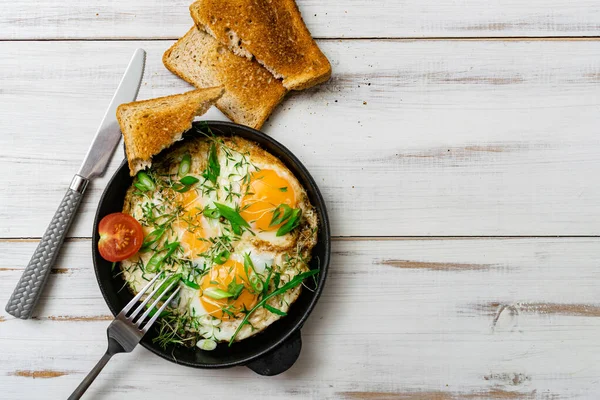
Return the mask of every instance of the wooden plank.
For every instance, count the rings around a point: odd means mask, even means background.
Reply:
[[[201,391],[222,399],[237,399],[258,392],[261,398],[370,399],[553,399],[596,398],[600,368],[598,362],[600,318],[598,238],[548,239],[450,239],[442,240],[334,241],[331,269],[323,296],[303,329],[303,351],[296,365],[282,376],[261,379],[245,368],[222,370],[195,370],[169,364],[140,348],[132,354],[115,357],[91,388],[90,397],[115,398],[161,398],[166,386],[173,397]],[[78,384],[104,350],[108,311],[97,288],[91,264],[89,240],[69,241],[57,265],[64,272],[51,275],[35,320],[16,320],[0,310],[0,390],[6,398],[38,398],[41,392],[48,398],[64,398]],[[0,303],[4,305],[36,242],[0,242],[4,262],[0,271]]]
[[[329,83],[311,90],[290,94],[263,129],[296,153],[315,177],[328,203],[334,236],[597,235],[600,222],[600,187],[594,183],[600,171],[600,137],[597,133],[600,122],[600,42],[380,41],[325,41],[320,43],[333,62],[334,76]],[[79,165],[132,52],[140,45],[149,51],[146,75],[139,99],[181,92],[190,87],[167,71],[159,61],[170,41],[122,42],[71,42],[1,42],[0,107],[3,111],[3,133],[0,137],[0,180],[0,237],[40,237]],[[91,237],[93,215],[101,193],[123,156],[119,149],[105,178],[92,182],[70,236]],[[204,118],[223,118],[215,109]]]
[[[594,0],[582,0],[575,2],[564,0],[533,0],[526,2],[514,0],[483,2],[476,0],[424,2],[419,0],[389,1],[383,0],[361,1],[340,1],[296,0],[309,28],[315,37],[321,38],[376,37],[402,37],[406,38],[435,37],[597,36],[600,28],[600,4]],[[37,0],[31,2],[1,2],[0,7],[0,39],[131,38],[175,38],[184,34],[191,24],[188,8],[190,2],[181,0],[166,2],[155,0],[144,1],[140,0],[97,2]]]

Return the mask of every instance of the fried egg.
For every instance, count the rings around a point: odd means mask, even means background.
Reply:
[[[317,217],[304,189],[293,174],[281,161],[252,142],[237,137],[214,139],[201,137],[189,139],[176,145],[156,159],[148,174],[156,184],[156,189],[143,191],[133,184],[127,193],[123,210],[138,220],[144,228],[146,246],[139,254],[121,263],[121,271],[131,290],[136,293],[159,272],[180,278],[181,292],[171,305],[190,337],[217,341],[242,340],[265,329],[272,323],[285,315],[300,293],[302,284],[260,302],[264,297],[308,269],[311,251],[317,241]],[[185,172],[189,185],[182,184],[180,166],[184,159],[192,160]],[[291,210],[295,210],[299,216],[292,230],[281,229],[290,221]]]

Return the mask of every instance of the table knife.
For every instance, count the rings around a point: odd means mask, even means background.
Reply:
[[[103,175],[120,140],[121,134],[120,129],[116,116],[116,109],[120,104],[130,102],[136,99],[144,72],[146,54],[143,49],[137,49],[131,59],[123,77],[112,99],[89,149],[79,170],[73,179],[61,203],[11,296],[5,309],[10,314],[18,318],[25,319],[30,318],[44,286],[81,201],[84,192],[90,180]]]

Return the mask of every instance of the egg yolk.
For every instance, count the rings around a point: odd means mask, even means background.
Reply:
[[[294,191],[288,180],[280,176],[273,170],[266,169],[252,173],[248,190],[246,195],[242,198],[241,205],[242,210],[240,214],[246,221],[253,224],[256,229],[263,231],[271,231],[279,228],[281,224],[270,226],[273,217],[273,213],[278,205],[286,204],[294,208],[296,199]]]
[[[186,256],[193,258],[199,254],[205,252],[210,247],[210,243],[206,240],[206,236],[203,227],[202,221],[204,218],[196,191],[189,191],[178,195],[178,199],[184,208],[185,212],[180,216],[178,221],[174,224],[179,232],[179,240],[185,252]]]
[[[203,277],[201,283],[201,290],[200,300],[205,310],[211,315],[220,319],[229,319],[235,316],[239,316],[243,310],[250,310],[256,303],[258,297],[247,289],[250,288],[243,264],[234,260],[230,259],[221,265],[215,264],[211,269],[208,274]],[[210,288],[220,289],[224,291],[229,291],[229,285],[235,280],[235,284],[243,284],[244,288],[237,299],[230,298],[220,299],[214,299],[203,292]]]

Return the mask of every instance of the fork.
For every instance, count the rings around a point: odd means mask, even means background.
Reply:
[[[180,290],[179,286],[155,313],[148,322],[144,323],[146,319],[155,308],[163,297],[177,282],[176,280],[170,283],[140,317],[136,318],[140,313],[168,280],[168,277],[150,293],[140,305],[129,315],[127,314],[158,279],[161,274],[157,274],[122,310],[112,322],[107,329],[108,342],[108,347],[106,352],[95,366],[75,390],[68,399],[73,400],[80,399],[85,392],[114,354],[126,352],[127,354],[133,350],[167,306]]]

